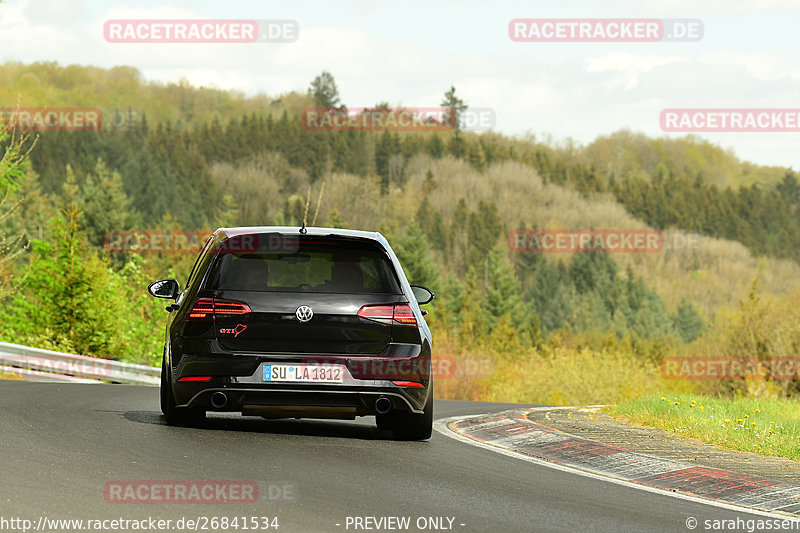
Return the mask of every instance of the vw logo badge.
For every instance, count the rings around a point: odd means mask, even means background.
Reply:
[[[313,310],[309,306],[303,305],[298,307],[295,314],[297,319],[301,322],[308,322],[313,316]]]

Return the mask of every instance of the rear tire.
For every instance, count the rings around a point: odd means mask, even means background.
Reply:
[[[427,400],[423,410],[423,414],[417,414],[405,412],[399,412],[391,414],[392,419],[391,424],[394,440],[410,441],[425,440],[430,438],[432,434],[433,410],[433,393],[432,386]]]
[[[198,426],[204,423],[206,414],[205,410],[193,409],[180,409],[176,405],[172,390],[172,383],[167,371],[166,362],[165,357],[162,362],[160,393],[160,399],[161,409],[167,425],[174,426]]]

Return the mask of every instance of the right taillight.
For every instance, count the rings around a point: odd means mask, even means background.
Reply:
[[[388,324],[411,326],[416,326],[417,322],[412,310],[408,304],[383,304],[379,305],[368,305],[362,306],[358,312],[358,316],[364,318]]]
[[[209,320],[225,318],[233,316],[241,316],[249,314],[251,311],[250,307],[244,302],[214,298],[200,298],[195,303],[188,315],[187,319],[198,320]]]

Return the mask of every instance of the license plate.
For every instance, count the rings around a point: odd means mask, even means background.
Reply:
[[[344,378],[344,369],[343,365],[308,365],[300,364],[296,365],[290,364],[265,364],[263,367],[263,381],[268,382],[302,382],[325,383],[342,383]]]

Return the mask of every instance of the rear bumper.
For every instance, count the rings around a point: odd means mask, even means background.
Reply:
[[[262,416],[268,418],[322,418],[353,419],[358,416],[376,415],[375,402],[380,398],[386,398],[391,402],[392,410],[421,414],[429,392],[429,387],[421,388],[396,387],[391,385],[370,387],[312,386],[296,386],[284,384],[280,386],[257,386],[235,385],[198,387],[198,384],[175,384],[176,393],[190,393],[189,399],[178,406],[184,408],[193,408],[223,412],[240,412],[244,415]],[[222,399],[224,394],[224,405],[220,405]],[[212,400],[212,396],[216,401],[216,407]],[[189,388],[195,391],[184,390]]]
[[[391,344],[391,353],[369,354],[323,355],[319,354],[213,353],[206,355],[192,355],[184,353],[174,362],[171,374],[174,397],[177,407],[203,409],[210,411],[230,411],[276,418],[352,418],[377,414],[375,403],[378,398],[389,399],[392,410],[420,414],[429,396],[431,358],[429,345]],[[342,383],[282,382],[265,381],[263,377],[264,364],[343,365],[346,369],[346,376]],[[211,376],[210,382],[179,381],[181,377]],[[408,386],[401,382],[415,382],[422,386]],[[212,403],[212,398],[216,393],[217,401]]]

